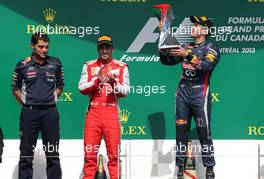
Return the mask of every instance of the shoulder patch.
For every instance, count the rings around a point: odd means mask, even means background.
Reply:
[[[216,58],[214,54],[208,53],[207,52],[206,59],[209,60],[211,62],[215,61]]]
[[[21,61],[22,64],[25,65],[29,62],[31,61],[31,56],[28,57]]]
[[[214,49],[210,48],[209,47],[208,53],[214,54],[216,57],[218,54]]]

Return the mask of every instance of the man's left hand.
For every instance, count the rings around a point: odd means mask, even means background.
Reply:
[[[169,53],[171,56],[186,57],[188,55],[188,51],[182,47],[177,47],[179,48],[171,49],[169,52]]]

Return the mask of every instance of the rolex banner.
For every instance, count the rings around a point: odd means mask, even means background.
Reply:
[[[156,0],[95,0],[83,1],[79,0],[71,1],[35,1],[31,0],[17,1],[0,0],[0,18],[1,22],[0,35],[2,44],[0,50],[0,62],[1,100],[0,105],[1,113],[0,126],[4,135],[4,145],[0,170],[0,178],[11,179],[17,178],[19,156],[20,134],[19,119],[21,108],[12,94],[11,84],[15,67],[18,62],[31,55],[30,38],[35,31],[45,32],[50,36],[49,50],[48,54],[60,59],[64,68],[65,78],[65,88],[57,103],[58,110],[60,115],[60,144],[59,149],[63,179],[73,179],[82,178],[83,156],[83,140],[84,122],[89,100],[88,96],[84,96],[77,90],[84,62],[96,59],[98,55],[96,43],[97,39],[100,34],[112,35],[114,47],[113,57],[129,65],[130,93],[126,98],[120,98],[121,149],[120,154],[122,179],[147,179],[156,178],[161,179],[176,178],[177,168],[175,164],[176,147],[175,114],[175,95],[182,71],[181,65],[165,66],[160,63],[158,52],[160,48],[170,48],[176,45],[189,43],[193,41],[190,35],[191,20],[190,16],[207,16],[214,24],[211,34],[207,39],[217,45],[221,54],[220,61],[213,72],[211,77],[210,86],[212,107],[211,122],[211,131],[214,145],[216,165],[215,172],[217,179],[264,179],[264,114],[263,110],[264,92],[263,72],[264,34],[263,0],[241,0],[229,1],[191,0],[187,1],[171,0],[164,1]],[[34,169],[34,178],[42,179],[46,177],[45,170],[46,166],[45,155],[42,148],[41,134],[35,150]],[[197,179],[205,179],[205,171],[201,156],[202,151],[194,151]],[[193,119],[190,131],[190,137],[195,145],[199,145],[195,123]],[[104,140],[99,152],[105,157],[104,162],[108,162]],[[164,17],[165,25],[160,33],[159,24]],[[170,5],[164,8],[156,5],[164,4]],[[108,176],[107,164],[104,168]],[[47,146],[51,149],[58,149],[53,146]]]

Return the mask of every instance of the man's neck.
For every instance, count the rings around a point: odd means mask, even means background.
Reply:
[[[199,36],[201,37],[197,37],[195,40],[195,44],[200,44],[206,40],[204,36]]]
[[[112,56],[111,58],[105,59],[105,60],[100,58],[100,59],[103,64],[107,64],[111,62],[112,60]]]
[[[40,58],[40,57],[33,54],[33,58],[34,62],[42,65],[43,64],[46,62],[46,58]]]

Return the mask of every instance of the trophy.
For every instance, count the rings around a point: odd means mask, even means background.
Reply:
[[[160,9],[161,13],[161,20],[163,23],[164,24],[160,32],[158,48],[163,54],[167,54],[170,48],[177,48],[180,44],[179,42],[173,34],[173,33],[170,28],[172,22],[175,18],[173,14],[173,11],[170,5],[171,4],[161,4],[153,6],[153,8]]]

